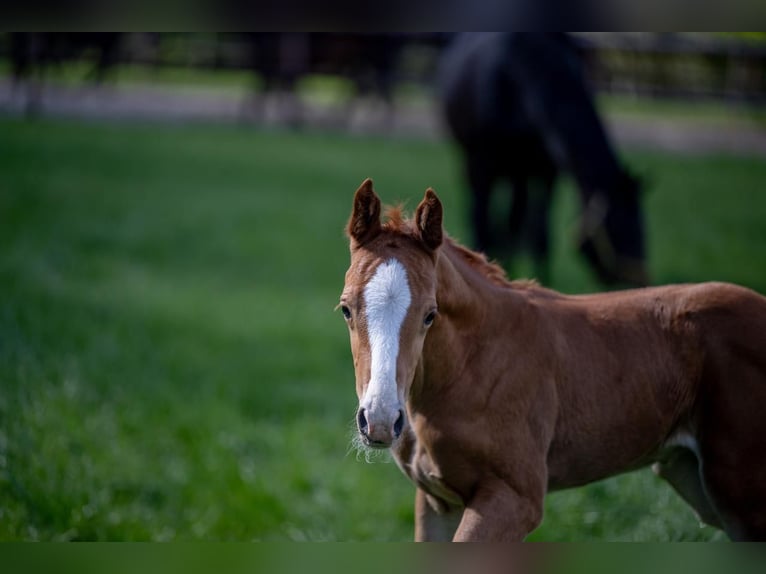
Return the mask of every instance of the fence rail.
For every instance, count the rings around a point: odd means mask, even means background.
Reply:
[[[212,70],[251,70],[267,79],[289,83],[303,75],[320,73],[345,76],[370,89],[390,90],[391,86],[404,81],[431,85],[441,52],[451,39],[450,34],[295,34],[180,33],[73,34],[20,34],[2,33],[0,37],[0,57],[11,60],[11,71],[19,66],[14,62],[21,56],[29,67],[37,64],[41,66],[72,58],[93,60],[97,66],[128,63],[159,67],[171,66],[202,68]],[[766,103],[766,34],[737,35],[659,33],[577,33],[594,87],[599,91],[657,97],[673,97]]]

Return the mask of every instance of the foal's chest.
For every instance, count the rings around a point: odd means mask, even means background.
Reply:
[[[416,439],[414,432],[410,434],[398,449],[394,451],[395,459],[399,467],[410,480],[427,493],[443,502],[448,507],[463,507],[463,501],[460,495],[452,488],[448,484],[441,469],[436,462],[429,454],[424,446]]]

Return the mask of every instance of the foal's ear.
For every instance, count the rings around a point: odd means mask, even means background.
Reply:
[[[353,210],[347,226],[347,232],[352,241],[352,246],[354,246],[354,241],[358,246],[373,238],[380,232],[381,228],[380,218],[381,208],[381,203],[379,197],[374,193],[372,180],[368,178],[361,185],[355,193],[353,203]]]
[[[415,218],[417,229],[421,239],[429,249],[434,250],[440,246],[442,242],[443,236],[442,226],[443,212],[442,204],[433,189],[428,188],[423,199],[417,208]]]

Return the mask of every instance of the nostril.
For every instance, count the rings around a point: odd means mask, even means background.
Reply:
[[[403,411],[399,408],[399,415],[396,420],[393,427],[394,437],[397,438],[400,436],[404,426],[404,415]]]
[[[357,421],[359,432],[366,436],[367,436],[368,432],[368,423],[365,414],[365,408],[360,408],[357,414]]]

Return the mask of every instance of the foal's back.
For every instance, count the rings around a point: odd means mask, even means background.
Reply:
[[[617,357],[621,366],[629,365],[638,370],[644,368],[663,381],[643,381],[647,384],[672,385],[674,391],[685,394],[686,406],[695,407],[701,395],[715,391],[723,393],[732,392],[741,397],[745,386],[766,404],[766,297],[746,288],[729,283],[711,282],[698,284],[667,286],[564,298],[560,306],[562,311],[556,315],[557,327],[569,321],[570,333],[577,338],[570,344],[600,348]],[[757,373],[750,388],[749,377],[742,377],[749,369]]]

